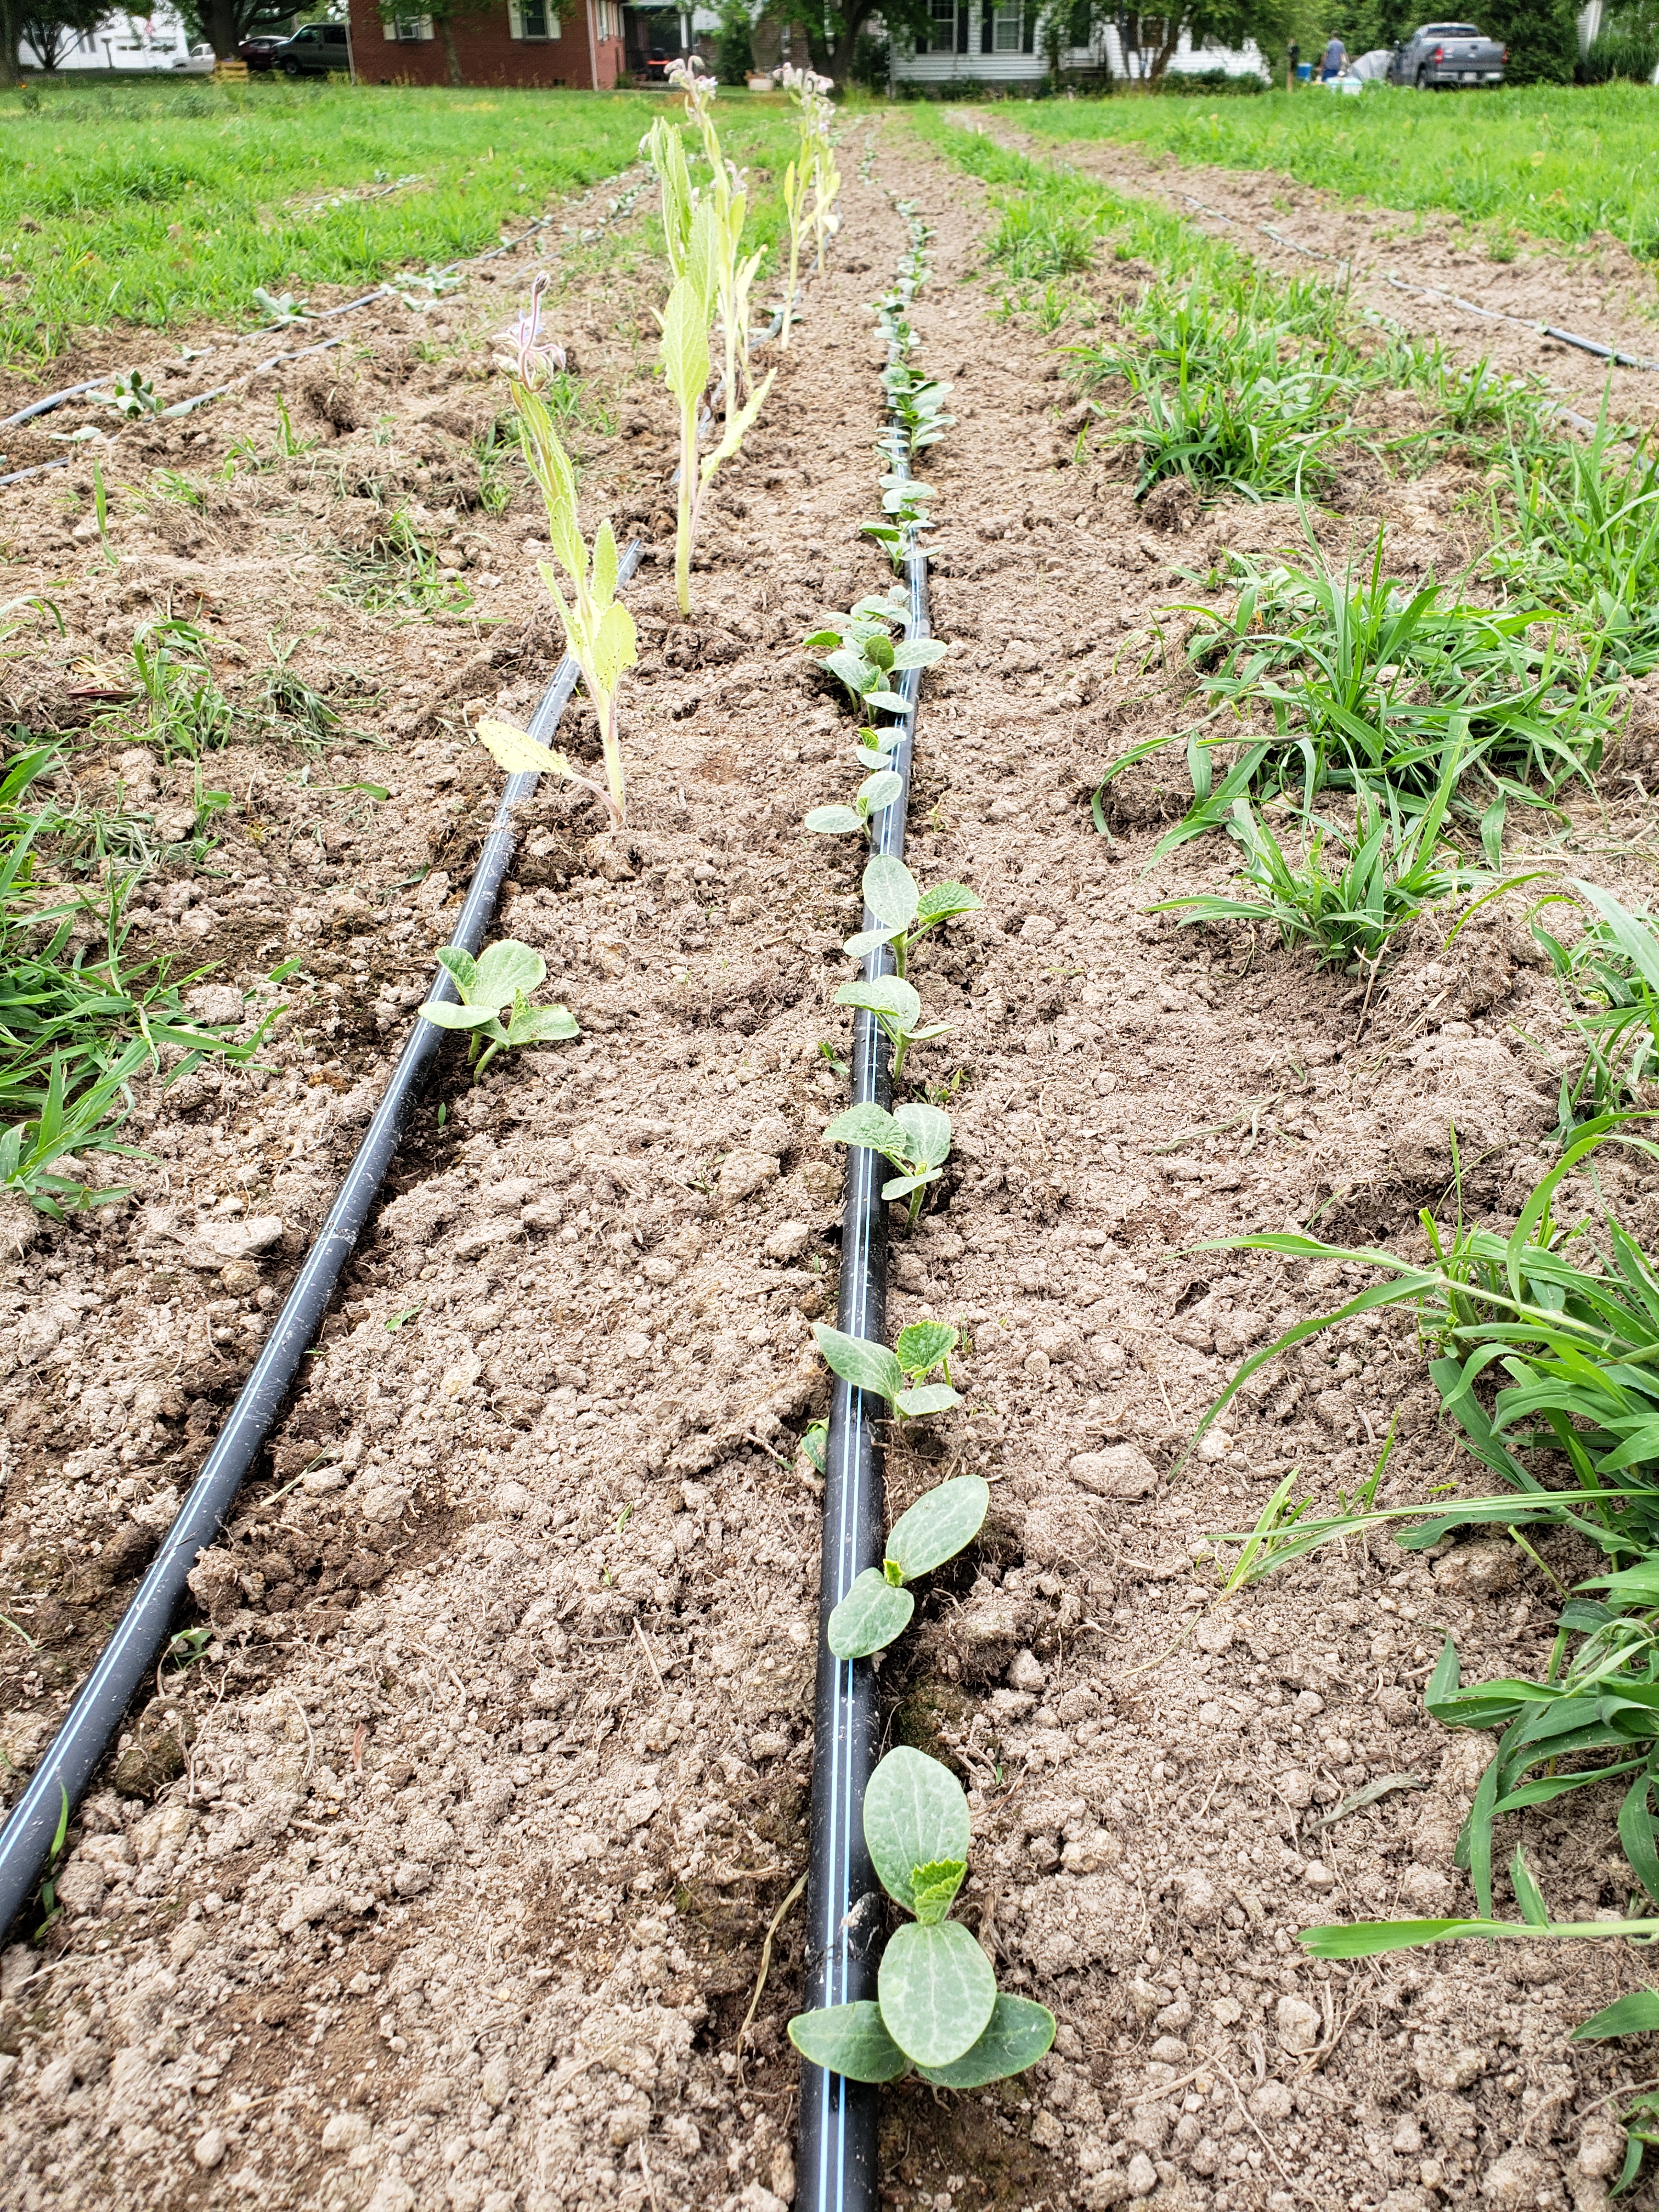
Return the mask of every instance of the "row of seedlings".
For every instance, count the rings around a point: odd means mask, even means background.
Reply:
[[[810,2068],[802,2092],[802,2172],[810,2202],[827,2206],[872,2193],[872,2087],[911,2074],[935,2086],[969,2090],[1024,2070],[1052,2046],[1056,2021],[1044,2006],[1000,1991],[986,1951],[950,1911],[966,1875],[972,1826],[963,1789],[945,1765],[907,1746],[890,1750],[866,1773],[853,1741],[873,1712],[872,1662],[907,1631],[915,1610],[912,1586],[974,1540],[988,1510],[989,1487],[979,1476],[953,1477],[926,1492],[891,1526],[875,1563],[858,1569],[840,1527],[881,1518],[872,1449],[868,1497],[856,1504],[831,1480],[825,1492],[825,1618],[815,1733],[813,1859],[808,1895],[810,1992],[825,1999],[792,2018],[787,2033]],[[883,1048],[892,1093],[903,1089],[911,1052],[945,1034],[947,1025],[927,1018],[912,963],[921,941],[981,903],[968,886],[948,881],[923,890],[899,855],[908,775],[895,757],[911,740],[916,684],[948,649],[926,632],[925,557],[918,550],[933,490],[910,465],[949,430],[948,389],[917,368],[908,307],[927,273],[925,225],[901,203],[911,237],[895,287],[876,310],[889,358],[882,378],[891,420],[880,441],[882,518],[866,527],[911,583],[861,600],[804,641],[842,688],[858,720],[854,763],[861,778],[850,800],[814,808],[803,824],[811,833],[870,841],[861,882],[865,925],[842,948],[862,972],[835,994],[878,1045],[872,1066],[854,1045],[855,1088],[879,1090]],[[848,1271],[880,1275],[885,1247],[851,1217],[890,1207],[913,1226],[951,1153],[951,1119],[939,1106],[914,1096],[889,1105],[866,1095],[828,1123],[823,1140],[849,1147],[848,1225],[842,1242],[842,1319],[880,1310],[879,1284],[869,1297]],[[837,1382],[830,1419],[803,1441],[822,1474],[859,1457],[858,1431],[877,1408],[894,1425],[935,1417],[961,1404],[949,1372],[958,1331],[926,1317],[902,1328],[890,1347],[877,1334],[814,1323],[816,1342]],[[867,1911],[854,1894],[864,1863],[905,1918],[888,1938],[871,1976],[875,1927],[848,1932]],[[854,1170],[860,1152],[892,1170],[866,1203]]]

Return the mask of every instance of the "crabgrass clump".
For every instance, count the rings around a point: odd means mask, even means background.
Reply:
[[[863,1833],[878,1878],[891,1900],[910,1916],[889,1939],[878,1975],[878,1999],[805,2012],[788,2021],[789,2038],[808,2062],[849,2079],[870,2082],[893,2081],[914,2069],[924,2081],[942,2087],[969,2089],[1022,2072],[1048,2051],[1055,2033],[1055,2017],[1040,2004],[1000,1993],[987,1954],[967,1929],[947,1916],[966,1875],[972,1826],[966,1796],[949,1768],[907,1746],[888,1752],[870,1779],[863,1811]]]
[[[131,1102],[133,1080],[159,1066],[164,1050],[179,1055],[168,1079],[177,1082],[210,1056],[236,1065],[251,1059],[260,1038],[232,1041],[233,1024],[199,1023],[187,1015],[180,994],[197,976],[173,977],[165,957],[126,960],[126,903],[137,875],[106,868],[100,896],[63,896],[36,872],[40,840],[57,836],[64,819],[50,797],[47,781],[63,759],[56,747],[44,744],[13,757],[0,784],[0,1185],[22,1193],[37,1209],[58,1218],[68,1207],[85,1208],[123,1194],[53,1170],[70,1154],[131,1155],[115,1134]]]
[[[1595,918],[1570,948],[1534,920],[1534,934],[1548,952],[1558,983],[1571,1004],[1570,1019],[1585,1042],[1585,1060],[1577,1077],[1561,1087],[1564,1121],[1599,1117],[1646,1101],[1659,1072],[1659,936],[1653,916],[1644,908],[1630,909],[1607,890],[1571,878],[1570,889],[1594,909]]]
[[[1478,823],[1489,859],[1496,859],[1510,804],[1548,810],[1556,795],[1599,766],[1616,708],[1615,691],[1583,655],[1559,640],[1537,606],[1496,611],[1448,599],[1432,579],[1413,591],[1383,574],[1384,536],[1379,528],[1368,573],[1277,565],[1267,570],[1233,556],[1240,587],[1231,617],[1199,605],[1188,653],[1212,712],[1185,736],[1195,800],[1184,819],[1160,842],[1160,853],[1230,821],[1234,799],[1297,791],[1305,808],[1323,788],[1392,790],[1407,811],[1430,806],[1454,757],[1461,764],[1450,811]],[[1134,748],[1113,764],[1101,792],[1127,767],[1176,741],[1170,733]],[[1211,756],[1220,746],[1237,749],[1223,781],[1214,782]]]
[[[1282,811],[1304,823],[1305,836],[1300,857],[1291,856],[1245,796],[1236,797],[1226,827],[1243,850],[1239,872],[1255,895],[1188,894],[1155,905],[1152,912],[1180,912],[1182,926],[1235,921],[1273,925],[1285,945],[1311,945],[1323,964],[1339,965],[1351,974],[1375,973],[1398,934],[1432,905],[1474,890],[1494,887],[1487,872],[1462,866],[1460,851],[1443,838],[1444,817],[1462,763],[1455,752],[1426,811],[1407,817],[1390,786],[1362,787],[1356,794],[1354,826],[1329,822],[1281,798]]]

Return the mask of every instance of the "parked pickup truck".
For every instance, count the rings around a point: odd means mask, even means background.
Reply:
[[[1484,37],[1476,27],[1467,23],[1436,22],[1419,27],[1410,39],[1395,49],[1388,72],[1390,82],[1419,89],[1493,87],[1502,84],[1508,48]]]

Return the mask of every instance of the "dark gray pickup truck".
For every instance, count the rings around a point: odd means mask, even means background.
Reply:
[[[1463,22],[1435,22],[1419,28],[1410,39],[1395,49],[1388,70],[1389,80],[1396,85],[1414,86],[1417,89],[1492,87],[1502,85],[1508,49],[1482,35],[1475,27]]]

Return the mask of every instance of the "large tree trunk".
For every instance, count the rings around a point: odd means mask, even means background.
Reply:
[[[233,0],[199,0],[197,12],[203,33],[210,45],[218,62],[237,59],[241,32],[237,9]]]
[[[452,19],[447,15],[438,20],[447,60],[447,82],[453,88],[461,88],[465,82],[458,52]]]
[[[15,88],[21,80],[18,56],[21,32],[20,11],[14,0],[0,0],[0,89]]]

